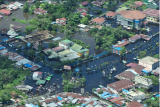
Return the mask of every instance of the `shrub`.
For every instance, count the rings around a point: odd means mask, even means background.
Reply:
[[[101,90],[97,93],[99,94],[103,94],[103,91]]]
[[[96,46],[95,49],[99,49],[99,46]]]
[[[12,18],[12,21],[15,21],[16,19],[17,18]]]

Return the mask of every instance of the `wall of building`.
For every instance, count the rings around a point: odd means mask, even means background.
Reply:
[[[118,95],[118,92],[112,88],[108,86],[106,87],[109,88],[114,94]]]
[[[152,65],[152,68],[153,70],[157,68],[158,66],[159,68],[159,61],[158,61]]]
[[[141,65],[145,67],[147,67],[151,69],[152,69],[152,65],[141,61],[139,61],[139,65]]]

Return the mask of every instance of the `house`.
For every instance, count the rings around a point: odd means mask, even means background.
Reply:
[[[10,38],[11,38],[15,37],[19,35],[18,33],[12,30],[10,30],[7,32],[7,36],[8,34]]]
[[[98,1],[94,1],[92,2],[91,3],[95,6],[100,7],[104,4],[103,3]]]
[[[143,12],[136,10],[122,10],[118,12],[117,17],[117,23],[121,25],[125,28],[130,29],[135,29],[139,30],[142,26],[144,21],[145,21],[146,16]]]
[[[33,3],[37,0],[27,0],[27,2],[32,3]]]
[[[84,17],[88,14],[84,12],[80,15],[83,17]]]
[[[67,39],[66,40],[62,40],[64,41],[59,42],[59,46],[63,47],[65,49],[69,49],[69,47],[73,45],[73,42]]]
[[[89,54],[89,50],[75,43],[74,42],[73,46],[70,47],[70,51],[75,52],[77,52],[80,57],[81,55],[81,57],[87,54]]]
[[[81,24],[80,24],[76,26],[79,26],[77,27],[83,28],[87,28],[87,25]]]
[[[122,80],[115,82],[107,85],[107,88],[111,90],[113,93],[117,95],[117,94],[121,93],[122,89],[127,89],[134,88],[136,84],[135,84],[132,82],[128,80]]]
[[[122,97],[115,97],[115,98],[108,100],[118,106],[123,106],[125,103],[125,99]]]
[[[19,8],[13,4],[10,4],[6,7],[11,10],[15,10]]]
[[[42,79],[42,72],[34,72],[33,75],[33,80],[38,80]]]
[[[145,67],[149,67],[148,68],[153,70],[157,68],[158,66],[159,68],[159,59],[151,57],[152,56],[147,56],[141,59],[139,59],[139,65],[141,65]]]
[[[15,87],[18,89],[24,91],[30,91],[34,88],[28,85],[19,85]]]
[[[146,20],[150,22],[158,22],[159,24],[159,20],[160,10],[158,10],[147,8],[149,9],[144,10],[143,13],[147,15]]]
[[[125,96],[126,99],[130,101],[134,101],[143,100],[145,99],[145,93],[140,91],[136,91],[136,92],[133,91],[129,91]]]
[[[88,13],[89,11],[89,9],[87,8],[77,8],[77,12],[81,12],[80,13],[84,12]]]
[[[136,74],[137,73],[130,71],[132,70],[127,70],[115,76],[116,78],[121,80],[126,79],[126,80],[133,81]]]
[[[34,10],[34,14],[38,14],[42,15],[48,12],[40,8],[38,8]]]
[[[79,4],[82,6],[85,6],[89,4],[87,3],[89,2],[85,1]]]
[[[150,4],[146,6],[148,7],[147,8],[158,10],[159,8],[160,7],[156,4]]]
[[[57,19],[56,20],[56,24],[61,25],[66,25],[67,20],[64,18],[59,18]]]
[[[152,87],[152,80],[138,75],[136,75],[134,80],[136,85],[137,85],[144,88],[149,89]]]
[[[7,8],[8,6],[9,5],[2,4],[0,5],[1,9]]]
[[[58,47],[52,48],[53,51],[57,53],[64,50],[64,48],[60,46]]]
[[[42,106],[46,107],[50,104],[53,103],[57,103],[58,102],[58,98],[49,98],[51,99],[47,99],[43,102],[41,102],[42,104]]]
[[[0,11],[1,14],[7,15],[7,16],[11,14],[11,11],[10,10],[2,9]]]
[[[12,25],[14,24],[10,24],[10,29],[16,32],[20,31],[22,28],[23,27]]]
[[[117,13],[111,11],[107,13],[106,14],[106,18],[110,19],[114,19],[116,17]]]
[[[102,17],[100,18],[98,17],[90,21],[93,23],[99,24],[100,25],[104,24],[105,20],[106,19]]]
[[[114,53],[120,55],[121,53],[120,54],[121,47],[123,47],[129,44],[129,41],[127,40],[121,40],[123,41],[118,41],[118,43],[117,44],[112,46],[112,53]]]
[[[116,11],[116,13],[122,10],[127,10],[129,8],[125,7],[121,7],[120,9],[119,7]]]
[[[135,5],[131,5],[129,6],[133,9],[135,9],[142,6],[144,3],[139,1],[133,3],[135,3]]]
[[[135,101],[131,101],[133,102],[127,103],[129,104],[125,106],[127,107],[147,107],[145,105]]]
[[[13,5],[17,6],[18,8],[22,8],[23,4],[16,1]]]
[[[136,35],[129,38],[129,41],[133,43],[134,42],[142,38],[141,37],[141,36],[137,34]]]

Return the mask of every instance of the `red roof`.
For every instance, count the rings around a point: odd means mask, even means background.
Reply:
[[[82,6],[89,4],[87,3],[89,2],[85,1],[79,4],[83,5]]]
[[[120,96],[121,97],[116,97],[112,99],[109,100],[112,102],[116,101],[120,99],[124,99],[124,98]]]
[[[46,51],[50,49],[51,48],[48,48],[41,51]]]
[[[158,10],[147,8],[149,9],[144,10],[143,13],[149,16],[159,17],[160,13],[160,10]]]
[[[84,12],[81,14],[84,16],[88,15]]]
[[[10,10],[2,9],[1,8],[0,13],[5,14],[10,14],[12,12]]]
[[[135,74],[130,71],[125,71],[119,74],[115,76],[117,77],[121,77],[119,78],[123,77],[122,80],[123,78],[131,80],[133,79],[134,76],[135,78]]]
[[[128,38],[131,40],[135,41],[141,38],[141,36],[137,34],[135,36]]]
[[[111,11],[107,13],[106,16],[114,16],[118,14],[116,13]]]
[[[135,63],[130,63],[125,66],[129,67],[133,67],[139,65]]]
[[[67,20],[65,18],[59,18],[55,20],[58,20],[63,19],[61,20],[65,21]]]
[[[145,3],[138,1],[134,3],[136,4],[137,5],[141,6]]]
[[[142,69],[146,68],[140,65],[137,65],[131,68],[132,69],[140,75],[142,73]]]
[[[64,50],[64,48],[60,46],[58,47],[52,48],[53,51],[56,52],[63,50]]]
[[[96,17],[98,18],[96,18],[90,21],[92,21],[97,23],[101,23],[105,22],[105,18],[101,17],[101,18]]]

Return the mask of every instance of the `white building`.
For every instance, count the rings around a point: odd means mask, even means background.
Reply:
[[[144,93],[140,91],[135,92],[131,91],[127,93],[125,97],[127,100],[134,101],[141,100],[145,99],[145,93]]]
[[[141,59],[139,59],[139,65],[141,65],[148,68],[153,70],[157,68],[158,66],[159,68],[159,59],[154,58],[149,56],[147,56]]]
[[[17,89],[25,91],[30,91],[34,88],[28,85],[19,85],[15,87],[17,88]]]
[[[22,8],[23,4],[18,2],[15,2],[14,5],[20,8]]]
[[[34,72],[33,75],[33,80],[38,80],[42,79],[42,72]]]
[[[135,84],[140,85],[138,86],[143,87],[148,89],[152,87],[152,80],[138,75],[136,75],[135,78]]]

